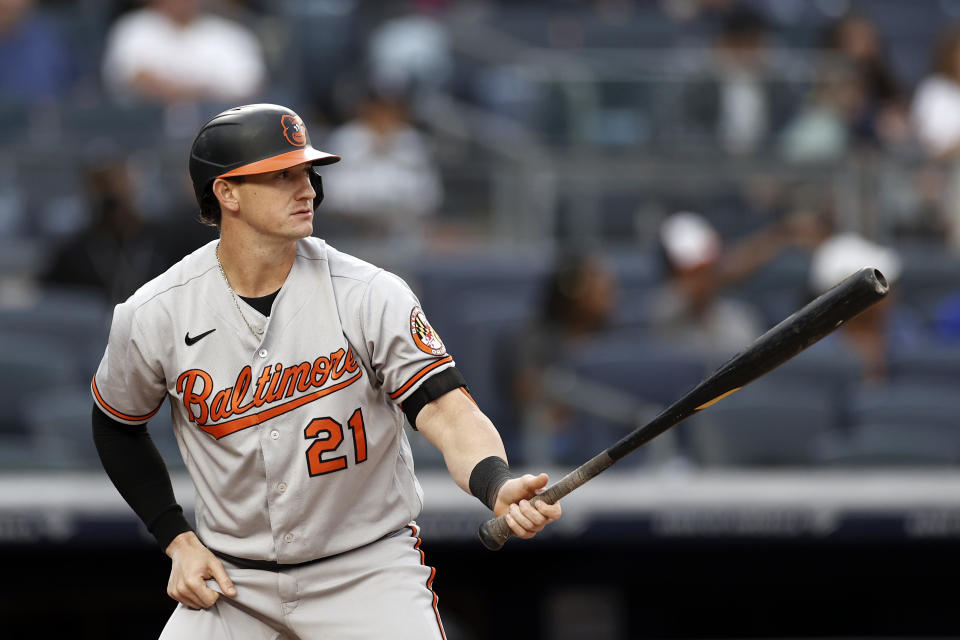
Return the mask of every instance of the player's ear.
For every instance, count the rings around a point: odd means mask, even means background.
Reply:
[[[222,207],[234,212],[239,211],[239,202],[236,191],[238,183],[218,177],[213,183],[212,188],[214,194]]]

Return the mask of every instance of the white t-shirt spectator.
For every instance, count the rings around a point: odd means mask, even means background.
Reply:
[[[146,72],[168,83],[190,90],[196,90],[199,97],[217,100],[233,100],[251,97],[264,81],[265,67],[261,46],[255,35],[243,26],[221,17],[208,14],[199,15],[186,25],[177,24],[160,11],[148,8],[132,12],[118,19],[108,34],[102,70],[105,86],[120,98],[138,93],[133,83],[138,74]]]
[[[911,110],[911,118],[919,139],[928,153],[933,156],[939,156],[960,143],[960,85],[942,75],[934,75],[924,80],[916,91]]]
[[[411,222],[415,219],[432,214],[440,204],[442,197],[442,185],[427,144],[420,133],[412,127],[404,126],[384,136],[378,135],[362,123],[350,122],[333,131],[325,143],[328,148],[343,150],[343,160],[338,164],[337,171],[325,186],[325,206],[346,213],[358,213],[383,216],[386,231]]]

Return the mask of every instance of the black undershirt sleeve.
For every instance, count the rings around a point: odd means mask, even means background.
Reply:
[[[402,404],[402,408],[411,426],[416,430],[416,417],[425,405],[450,391],[462,387],[466,389],[467,385],[465,378],[455,367],[450,367],[432,376],[423,382]]]
[[[183,514],[182,507],[176,502],[167,468],[145,425],[133,426],[120,423],[111,419],[94,404],[92,412],[93,439],[104,468],[117,490],[155,537],[161,548],[165,550],[176,536],[192,529]]]

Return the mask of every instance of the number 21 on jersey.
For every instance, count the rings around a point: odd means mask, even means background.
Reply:
[[[307,467],[310,477],[336,472],[347,468],[348,464],[346,454],[324,459],[324,453],[338,450],[344,438],[343,426],[331,417],[313,419],[306,427],[304,431],[305,439],[314,440],[306,450]],[[362,412],[359,407],[353,412],[347,424],[352,434],[354,454],[354,464],[363,463],[367,458],[367,445]]]

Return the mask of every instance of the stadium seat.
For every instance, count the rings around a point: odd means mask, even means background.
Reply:
[[[823,339],[764,376],[764,380],[777,385],[782,388],[801,389],[813,389],[824,394],[835,404],[839,403],[848,391],[859,384],[863,376],[861,363],[839,343],[840,337],[835,334]]]
[[[51,248],[40,241],[28,238],[23,235],[10,233],[0,236],[0,275],[18,277],[31,277],[38,273],[43,267]]]
[[[114,103],[106,100],[93,104],[69,104],[64,107],[61,114],[61,127],[65,137],[79,148],[83,145],[101,144],[105,141],[128,151],[140,149],[156,149],[162,145],[166,131],[164,121],[164,110],[160,105],[142,104],[131,106]]]
[[[484,294],[471,294],[462,308],[463,322],[459,323],[457,334],[450,336],[444,335],[449,352],[453,354],[458,368],[464,375],[474,398],[484,412],[498,428],[509,452],[519,437],[518,427],[515,423],[516,416],[511,403],[509,384],[511,362],[508,351],[515,340],[521,340],[533,314],[532,307],[521,299],[503,299]]]
[[[643,331],[622,331],[598,338],[581,345],[571,356],[567,363],[575,372],[590,379],[630,393],[640,399],[665,406],[675,401],[704,378],[707,372],[707,365],[703,356],[654,341]]]
[[[612,251],[605,254],[617,279],[618,300],[612,321],[615,326],[647,327],[651,323],[654,309],[650,305],[650,295],[659,285],[663,277],[663,267],[657,255],[652,251],[634,247],[628,250]]]
[[[876,386],[864,386],[853,391],[850,395],[845,412],[848,422],[853,425],[874,424],[897,425],[907,427],[935,427],[955,430],[960,438],[960,416],[956,404],[957,387],[946,384],[930,384],[908,380]]]
[[[73,288],[48,288],[42,290],[37,297],[17,306],[0,307],[0,333],[29,341],[42,343],[62,354],[69,354],[68,360],[75,366],[70,373],[71,381],[79,385],[86,385],[95,371],[105,347],[113,308],[100,294]]]
[[[0,148],[8,149],[13,148],[17,145],[25,142],[30,128],[30,105],[3,98],[0,102]]]
[[[3,332],[0,336],[0,406],[7,408],[0,416],[0,433],[26,433],[27,429],[23,421],[22,404],[24,399],[39,392],[49,393],[54,390],[71,385],[76,369],[72,352],[58,347],[46,340]]]
[[[815,461],[816,441],[825,434],[833,431],[837,424],[837,412],[829,397],[818,389],[783,386],[760,380],[720,401],[692,419],[687,429],[689,444],[695,462],[706,467],[745,466],[808,465]]]
[[[22,404],[24,421],[44,458],[44,466],[51,468],[99,468],[100,462],[92,440],[91,412],[94,403],[88,386],[61,388],[52,393],[36,394],[27,397]],[[149,433],[169,468],[182,468],[183,464],[172,429],[169,406],[165,404],[148,424]]]
[[[960,290],[940,300],[934,309],[932,329],[936,339],[956,344],[960,343]]]
[[[891,376],[896,380],[913,381],[935,384],[953,384],[955,389],[960,382],[960,347],[937,344],[911,346],[907,349],[897,349],[891,354],[890,361]]]
[[[903,258],[903,273],[893,287],[900,303],[917,314],[925,325],[932,324],[939,304],[950,295],[960,290],[960,281],[957,274],[960,273],[960,259],[954,254],[940,247],[927,245],[906,246],[898,251]]]
[[[39,447],[30,434],[22,434],[0,433],[0,470],[7,472],[36,469],[46,469],[45,460]]]
[[[458,325],[468,320],[463,311],[468,296],[487,296],[504,305],[526,304],[534,306],[549,268],[549,257],[534,252],[524,255],[505,255],[495,254],[472,256],[449,256],[429,258],[423,261],[414,275],[414,288],[431,323],[444,339],[458,330]]]
[[[730,289],[728,294],[746,301],[760,309],[769,326],[774,325],[802,307],[807,301],[808,284],[810,264],[810,257],[808,253],[797,250],[784,253],[743,282],[739,283]]]
[[[933,426],[877,423],[856,425],[848,434],[830,434],[818,443],[816,457],[821,464],[836,466],[952,466],[960,462],[960,430]]]
[[[92,440],[91,423],[91,413],[93,402],[89,388],[85,387],[67,387],[30,395],[20,404],[24,422],[38,446],[38,453],[44,458],[44,466],[56,468],[94,468],[100,463]]]

